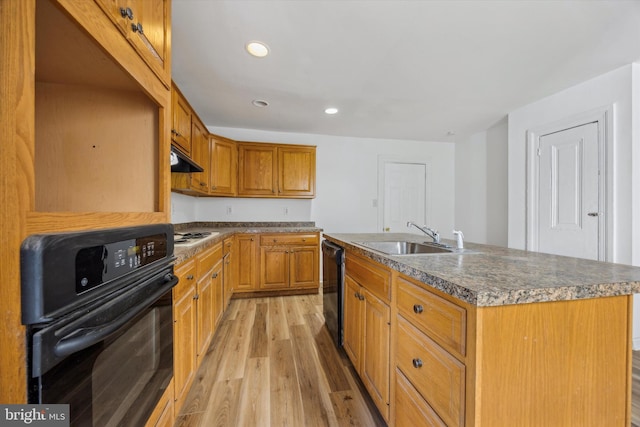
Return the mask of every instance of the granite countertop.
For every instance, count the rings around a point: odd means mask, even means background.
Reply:
[[[222,241],[226,238],[238,233],[289,233],[322,232],[321,228],[316,227],[314,222],[194,222],[182,224],[174,224],[174,229],[176,233],[181,232],[199,232],[206,231],[219,233],[214,237],[188,247],[176,245],[174,249],[177,264],[181,263],[194,256],[199,252]]]
[[[392,256],[360,246],[357,242],[369,241],[402,240],[421,242],[431,240],[421,235],[384,233],[358,234],[342,234],[324,233],[325,238],[353,252],[360,254],[468,303],[478,306],[494,306],[527,303],[583,299],[640,293],[640,267],[581,259],[465,242],[465,249],[462,253]],[[455,241],[443,240],[443,242],[455,247]]]

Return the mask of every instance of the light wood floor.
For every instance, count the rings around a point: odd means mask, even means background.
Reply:
[[[232,300],[194,381],[184,406],[177,419],[175,426],[261,426],[385,426],[384,422],[368,397],[345,355],[337,350],[324,326],[322,311],[322,299],[320,295],[297,296]]]

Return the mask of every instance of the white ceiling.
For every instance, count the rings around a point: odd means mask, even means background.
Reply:
[[[232,127],[319,134],[433,141],[450,141],[488,128],[514,109],[616,68],[640,59],[640,0],[455,1],[349,0],[172,0],[172,77],[207,126]],[[270,47],[270,55],[262,59],[251,57],[243,48],[250,40],[261,40]],[[267,100],[270,106],[261,109],[251,105],[254,99]],[[339,107],[339,114],[330,117],[322,111],[329,106]],[[458,137],[446,136],[452,130]]]

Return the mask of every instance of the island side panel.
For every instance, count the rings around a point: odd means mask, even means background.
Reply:
[[[631,392],[631,295],[605,298],[477,308],[476,426],[582,426],[628,426],[630,422]]]

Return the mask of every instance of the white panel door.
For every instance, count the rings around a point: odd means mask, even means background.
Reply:
[[[599,210],[599,164],[598,133],[597,123],[589,123],[584,125],[542,136],[539,141],[539,220],[538,235],[540,252],[598,260],[598,242]]]
[[[389,232],[410,232],[406,225],[407,221],[412,221],[421,225],[426,222],[426,164],[419,164],[392,162],[386,162],[384,166],[384,197],[383,230]]]

